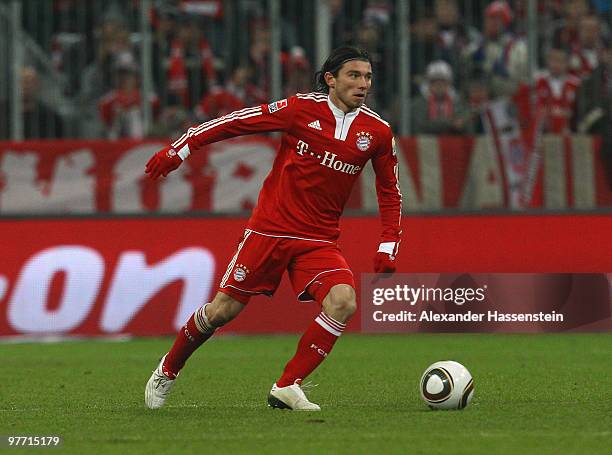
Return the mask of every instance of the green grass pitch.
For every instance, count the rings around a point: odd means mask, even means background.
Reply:
[[[266,399],[269,388],[296,347],[297,336],[243,337],[218,337],[198,350],[182,373],[166,407],[153,411],[144,408],[144,385],[160,357],[170,345],[171,339],[142,339],[126,342],[79,341],[55,344],[0,344],[3,377],[0,386],[0,435],[60,435],[65,439],[61,449],[39,449],[36,453],[96,453],[299,454],[430,454],[521,453],[558,454],[612,453],[612,335],[606,334],[522,335],[486,335],[423,334],[399,336],[344,335],[326,362],[309,378],[320,385],[309,394],[312,400],[322,405],[322,413],[304,413],[267,409]],[[475,379],[475,398],[464,411],[429,411],[418,395],[418,381],[423,370],[435,360],[455,359],[468,367]],[[2,452],[16,453],[32,449],[9,449]]]

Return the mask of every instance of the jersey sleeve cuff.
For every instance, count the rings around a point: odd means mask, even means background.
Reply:
[[[391,255],[393,255],[395,250],[396,242],[383,242],[379,244],[378,252],[380,252],[385,253]]]
[[[177,155],[184,161],[191,153],[188,144],[185,144],[177,153]]]

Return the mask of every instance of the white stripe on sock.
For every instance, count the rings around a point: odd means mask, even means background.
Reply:
[[[346,325],[337,321],[329,316],[322,312],[321,312],[319,316],[331,326],[335,328],[337,330],[342,332],[345,329]]]
[[[321,312],[315,320],[320,326],[330,333],[338,337],[341,335],[346,325],[338,322]]]
[[[211,303],[206,303],[195,312],[194,319],[195,324],[198,329],[202,334],[211,333],[215,331],[215,327],[213,327],[205,313],[205,307]]]
[[[319,317],[318,316],[315,320],[320,326],[330,333],[338,337],[340,336],[342,332],[338,331],[330,326],[324,321]]]

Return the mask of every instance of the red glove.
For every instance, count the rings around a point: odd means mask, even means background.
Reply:
[[[155,154],[147,163],[145,167],[145,173],[147,173],[152,180],[156,180],[160,175],[165,177],[172,171],[176,169],[181,165],[183,160],[178,155],[176,151],[172,147],[168,146]]]
[[[383,252],[378,251],[374,258],[374,269],[375,273],[386,273],[393,274],[396,270],[395,257],[390,254]]]

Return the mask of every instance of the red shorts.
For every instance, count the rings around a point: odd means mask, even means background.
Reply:
[[[247,229],[221,281],[219,291],[224,293],[245,304],[253,295],[264,294],[270,296],[274,294],[281,280],[283,273],[287,269],[290,281],[299,301],[316,301],[321,303],[331,288],[337,284],[346,284],[355,288],[353,275],[337,244],[332,242],[285,236],[275,236],[254,231]]]

